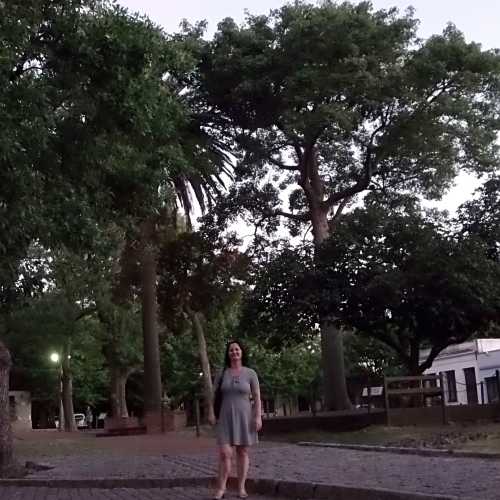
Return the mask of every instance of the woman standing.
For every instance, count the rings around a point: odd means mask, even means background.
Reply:
[[[236,450],[238,483],[238,498],[247,498],[245,484],[249,466],[248,447],[258,442],[257,432],[262,428],[260,391],[258,378],[256,372],[246,366],[246,353],[240,342],[234,340],[227,343],[224,368],[221,374],[216,378],[215,387],[220,387],[222,394],[222,401],[218,420],[210,422],[216,425],[216,434],[219,456],[219,469],[217,489],[213,498],[218,500],[224,497],[228,478],[230,473],[233,446]],[[251,396],[253,400],[253,408],[250,398]]]

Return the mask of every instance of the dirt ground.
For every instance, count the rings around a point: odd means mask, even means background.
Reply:
[[[77,454],[84,455],[121,455],[130,453],[136,455],[156,455],[180,453],[184,454],[195,453],[215,448],[215,442],[208,432],[204,432],[201,437],[197,438],[194,431],[189,430],[158,435],[145,435],[106,437],[96,437],[96,431],[80,431],[72,433],[61,432],[51,429],[16,432],[14,437],[15,455],[20,460],[39,460],[49,457],[73,456]]]
[[[16,432],[14,436],[15,455],[19,461],[43,460],[44,458],[82,455],[94,455],[121,456],[125,455],[144,456],[153,456],[187,454],[195,454],[203,452],[217,451],[213,431],[209,426],[201,428],[201,436],[197,437],[194,429],[189,428],[185,430],[155,435],[142,435],[103,437],[97,437],[95,430],[78,431],[73,433],[60,432],[54,429]],[[262,446],[280,446],[279,442],[275,443],[268,439],[263,439]]]
[[[197,438],[193,429],[157,435],[147,435],[108,437],[96,437],[95,431],[81,431],[73,433],[58,432],[57,430],[39,430],[16,432],[14,441],[16,458],[21,461],[37,460],[42,462],[44,458],[83,455],[96,455],[119,456],[130,454],[148,456],[187,454],[193,454],[215,450],[215,441],[211,429],[205,427]],[[446,426],[424,427],[397,427],[371,426],[358,431],[338,433],[314,431],[277,435],[264,435],[261,440],[262,446],[275,446],[303,441],[325,442],[446,449],[477,451],[491,453],[500,453],[500,423],[484,423],[465,425],[451,424]]]

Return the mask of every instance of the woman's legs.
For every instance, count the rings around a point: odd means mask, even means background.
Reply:
[[[221,498],[226,489],[227,483],[231,468],[232,449],[230,445],[221,445],[219,448],[219,470],[217,490],[215,496]]]
[[[237,460],[238,487],[239,495],[246,495],[245,484],[248,472],[249,466],[249,461],[248,446],[236,446]]]

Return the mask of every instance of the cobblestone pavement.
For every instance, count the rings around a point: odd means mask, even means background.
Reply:
[[[500,461],[488,459],[439,457],[394,454],[352,450],[294,446],[256,450],[251,465],[249,477],[274,479],[286,481],[312,482],[318,484],[332,484],[368,488],[378,488],[406,492],[447,495],[480,500],[500,500]],[[204,455],[194,456],[180,456],[175,459],[180,463],[188,464],[199,469],[205,468],[205,473],[215,470],[210,456]]]
[[[297,481],[371,488],[379,488],[407,492],[448,495],[481,500],[498,500],[500,496],[500,461],[491,459],[440,457],[429,457],[329,448],[289,445],[257,448],[252,451],[250,477],[289,481]],[[77,479],[94,478],[151,478],[194,477],[215,475],[215,452],[198,454],[168,455],[159,456],[97,457],[54,458],[47,461],[55,469],[34,473],[31,478]]]
[[[187,488],[183,487],[163,489],[164,488],[152,489],[134,489],[120,488],[108,489],[86,488],[51,488],[41,487],[37,488],[31,487],[0,487],[0,498],[3,500],[203,500],[211,498],[212,491],[206,488]],[[252,500],[269,500],[270,497],[258,496],[252,495]],[[224,497],[228,499],[237,498],[236,494],[231,492]]]

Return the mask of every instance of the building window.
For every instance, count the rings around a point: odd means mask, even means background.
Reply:
[[[15,396],[11,395],[9,395],[9,407],[10,419],[12,420],[16,420],[17,415],[16,402]]]
[[[493,377],[489,377],[485,378],[487,395],[489,404],[490,403],[498,402],[500,401],[499,394],[499,389],[497,380],[496,376],[491,376]]]
[[[474,366],[469,368],[464,368],[465,381],[466,385],[467,401],[468,404],[478,404],[478,396],[477,389],[476,376]]]
[[[446,379],[447,393],[447,398],[448,402],[457,402],[457,388],[456,383],[455,372],[454,370],[450,370],[445,372]]]

